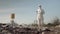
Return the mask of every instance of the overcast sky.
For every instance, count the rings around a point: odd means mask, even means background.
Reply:
[[[15,22],[17,22],[19,24],[24,24],[22,23],[29,24],[34,22],[35,19],[36,21],[36,12],[38,8],[39,5],[42,5],[43,10],[44,8],[45,13],[44,18],[44,22],[46,23],[50,22],[56,15],[59,19],[60,17],[60,0],[0,0],[0,23],[6,23],[10,22],[11,18],[10,20],[10,15],[11,13],[15,13],[16,15]]]

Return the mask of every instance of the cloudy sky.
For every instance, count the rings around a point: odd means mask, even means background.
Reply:
[[[16,15],[15,22],[17,22],[19,24],[24,24],[22,23],[29,24],[34,22],[35,19],[36,21],[36,11],[39,5],[42,5],[42,9],[43,8],[45,12],[44,19],[45,23],[50,22],[56,15],[59,19],[60,17],[60,0],[0,0],[0,23],[9,23],[11,19],[10,20],[10,15],[11,13],[15,13]]]

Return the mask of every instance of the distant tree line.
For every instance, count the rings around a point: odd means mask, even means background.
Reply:
[[[55,18],[52,23],[49,23],[44,26],[50,27],[53,26],[54,27],[58,25],[60,25],[60,19],[59,18]]]
[[[58,25],[60,25],[60,19],[58,18],[54,18],[56,19],[52,19],[54,20],[50,22],[52,23],[44,24],[42,25],[45,27],[54,27]],[[29,25],[33,26],[38,26],[38,24],[36,23],[33,23]]]

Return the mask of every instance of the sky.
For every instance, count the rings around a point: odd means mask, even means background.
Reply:
[[[42,5],[42,9],[43,8],[45,12],[44,17],[44,21],[45,23],[52,22],[50,21],[56,17],[60,18],[60,3],[59,5],[60,1],[60,0],[0,0],[0,23],[10,23],[11,19],[10,17],[12,13],[15,13],[16,17],[15,18],[15,22],[19,24],[27,24],[34,23],[34,20],[36,20],[36,15],[37,13],[36,12],[38,8],[39,5]]]

